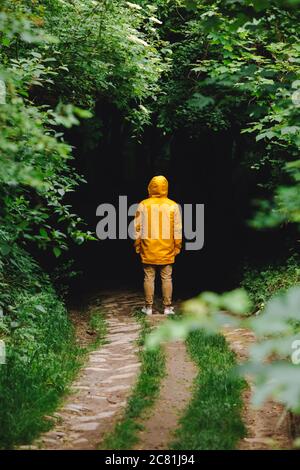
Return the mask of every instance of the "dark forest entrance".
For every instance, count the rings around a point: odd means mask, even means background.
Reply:
[[[118,207],[118,195],[128,195],[128,205],[138,202],[147,196],[147,185],[152,176],[163,173],[169,180],[169,197],[180,203],[205,204],[205,240],[203,249],[199,251],[186,251],[181,254],[176,262],[175,289],[179,296],[194,295],[203,290],[226,290],[235,287],[240,279],[242,266],[246,253],[251,257],[261,250],[267,255],[266,246],[270,246],[268,236],[258,235],[248,227],[246,221],[251,212],[251,179],[239,165],[239,150],[234,132],[213,133],[208,131],[191,138],[188,132],[181,130],[169,136],[164,136],[156,127],[147,128],[140,143],[130,137],[130,131],[119,112],[109,104],[98,104],[97,116],[68,137],[76,148],[76,168],[83,174],[87,181],[78,192],[72,202],[76,210],[88,224],[89,230],[94,231],[99,220],[96,216],[96,207],[102,203],[110,203]],[[80,287],[92,288],[120,285],[136,287],[141,285],[141,272],[139,258],[134,254],[132,240],[109,240],[88,243],[76,250],[74,257],[83,275],[79,281]],[[273,243],[276,239],[273,232]],[[93,139],[89,138],[93,131]]]

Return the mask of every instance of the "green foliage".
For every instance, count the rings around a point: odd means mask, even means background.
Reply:
[[[50,414],[55,410],[75,375],[81,362],[82,354],[103,344],[106,333],[106,322],[100,311],[92,309],[89,325],[95,336],[93,342],[85,349],[80,348],[75,344],[74,330],[63,303],[57,296],[48,277],[34,260],[22,249],[15,245],[11,250],[9,259],[0,260],[0,317],[0,340],[5,341],[6,349],[6,364],[0,365],[0,448],[11,448],[16,445],[29,443],[42,432],[48,430],[52,425],[52,421],[43,417]]]
[[[99,348],[105,342],[105,338],[107,333],[107,326],[105,318],[102,312],[97,310],[93,310],[90,318],[89,325],[92,331],[96,334],[96,338],[93,342],[89,349]]]
[[[299,226],[300,216],[299,112],[300,74],[299,19],[298,0],[253,0],[237,1],[163,0],[130,2],[113,0],[2,0],[0,7],[0,266],[0,335],[8,344],[8,364],[2,368],[0,377],[1,419],[0,442],[3,447],[32,438],[47,425],[41,416],[52,409],[76,368],[76,352],[73,346],[72,331],[61,303],[57,298],[46,276],[22,248],[28,246],[51,250],[54,258],[61,258],[71,242],[82,243],[93,238],[91,233],[83,230],[82,223],[68,203],[68,196],[84,181],[72,168],[73,150],[64,137],[64,131],[91,117],[96,103],[108,102],[118,108],[136,136],[141,134],[145,126],[155,123],[169,137],[177,128],[198,139],[204,133],[230,132],[244,147],[238,165],[246,166],[257,184],[258,211],[251,225],[257,229],[293,223]],[[263,399],[269,392],[293,409],[299,410],[299,390],[294,382],[299,379],[294,366],[287,359],[290,343],[298,331],[295,305],[298,300],[298,290],[290,290],[277,300],[268,300],[272,294],[300,281],[297,261],[291,260],[285,266],[248,274],[244,282],[254,303],[267,308],[260,318],[245,321],[257,334],[260,341],[253,353],[251,369],[258,379],[258,392]],[[180,322],[169,321],[146,341],[150,347],[164,339],[185,338],[199,326],[214,334],[226,321],[239,326],[240,318],[226,316],[224,309],[238,314],[249,313],[251,306],[243,290],[220,295],[205,293],[185,304],[186,317]],[[128,440],[128,430],[137,430],[135,419],[146,404],[151,403],[157,390],[162,368],[161,358],[155,351],[145,351],[145,370],[135,393],[136,401],[129,404],[127,421],[117,431],[120,449]],[[258,364],[257,358],[265,359],[272,355],[276,360],[269,364]],[[100,135],[99,124],[95,124],[93,140]],[[95,328],[102,330],[101,320],[95,319]],[[218,341],[201,337],[202,347],[208,341]],[[195,401],[195,414],[200,412]]]
[[[125,117],[135,123],[136,132],[150,121],[151,105],[159,91],[158,79],[168,67],[169,58],[158,50],[165,44],[158,36],[157,27],[161,23],[148,8],[142,8],[128,2],[81,0],[66,2],[61,0],[29,2],[2,2],[0,9],[2,25],[1,32],[0,73],[2,100],[0,107],[1,138],[0,143],[1,224],[5,227],[10,243],[21,241],[32,242],[43,248],[50,246],[55,257],[59,257],[67,249],[69,237],[79,243],[87,239],[93,239],[91,233],[82,231],[79,219],[65,201],[67,196],[84,180],[73,171],[70,162],[72,158],[72,147],[64,141],[61,129],[79,124],[82,119],[91,117],[91,112],[80,108],[80,105],[92,110],[100,97],[106,97],[123,111]],[[4,246],[2,253],[7,249],[5,241],[0,241]]]
[[[82,179],[71,169],[69,161],[72,157],[71,147],[63,140],[63,136],[59,130],[60,126],[70,127],[75,124],[79,124],[79,119],[89,115],[75,106],[59,104],[53,109],[47,104],[38,104],[36,89],[51,87],[58,75],[59,65],[54,57],[50,58],[42,55],[37,49],[36,43],[41,47],[52,43],[48,36],[37,30],[33,20],[18,10],[19,4],[9,4],[5,1],[0,8],[3,25],[1,36],[6,46],[0,50],[0,77],[2,85],[2,103],[0,107],[1,136],[0,141],[0,186],[1,211],[0,215],[2,230],[0,240],[0,249],[3,256],[7,256],[15,243],[32,242],[43,248],[50,245],[56,257],[60,256],[62,250],[66,250],[69,237],[79,243],[91,237],[90,233],[84,233],[79,227],[80,220],[64,202],[65,195],[74,190]],[[34,41],[35,50],[29,49]]]
[[[234,326],[238,322],[233,318],[228,317],[225,310],[229,310],[239,315],[248,314],[251,307],[251,303],[245,290],[243,289],[237,289],[220,295],[213,292],[203,292],[198,296],[183,303],[183,310],[185,314],[181,321],[175,322],[171,319],[167,320],[154,331],[149,336],[146,340],[146,347],[150,350],[155,349],[161,342],[182,339],[186,339],[191,332],[200,328],[204,328],[208,331],[212,333],[218,332],[220,326],[226,322]]]
[[[184,308],[185,317],[179,323],[177,330],[172,329],[171,324],[164,325],[156,332],[152,332],[152,337],[148,345],[153,347],[165,339],[169,340],[177,338],[180,330],[180,337],[187,337],[189,333],[195,330],[204,330],[211,335],[220,332],[225,325],[231,325],[240,328],[248,328],[254,332],[256,341],[250,349],[249,362],[240,367],[241,374],[250,374],[253,378],[256,385],[253,400],[256,405],[261,405],[264,400],[271,397],[283,404],[289,409],[296,413],[300,413],[300,371],[299,367],[300,335],[300,318],[299,313],[300,289],[297,285],[272,297],[266,304],[260,315],[244,317],[226,314],[220,310],[223,304],[222,300],[223,294],[220,298],[215,294],[205,294],[185,303]],[[227,293],[233,304],[236,294]],[[245,296],[244,300],[245,314],[247,310],[248,302]]]
[[[189,335],[187,342],[189,352],[199,368],[199,373],[194,385],[193,397],[180,423],[180,427],[176,433],[176,440],[171,447],[178,450],[225,450],[234,449],[241,438],[245,436],[245,429],[241,417],[243,403],[241,395],[246,383],[234,372],[236,361],[234,353],[230,351],[224,338],[220,335],[207,335],[202,331],[195,331]]]
[[[300,280],[300,274],[299,259],[297,255],[294,255],[284,263],[273,264],[269,266],[265,266],[260,269],[253,269],[246,265],[244,272],[244,277],[242,285],[248,293],[250,298],[257,309],[263,308],[267,300],[275,294],[285,292],[290,287],[299,284]]]
[[[167,133],[184,128],[193,137],[200,138],[203,133],[228,130],[238,140],[245,149],[241,158],[257,182],[257,214],[252,223],[255,228],[271,227],[287,223],[299,223],[300,192],[299,187],[299,147],[300,143],[299,108],[300,82],[299,11],[296,7],[298,1],[217,1],[207,2],[179,0],[175,2],[156,0],[158,14],[163,22],[161,33],[164,37],[171,37],[172,67],[163,86],[164,93],[158,99],[159,126]]]
[[[300,287],[292,287],[285,293],[279,294],[268,301],[261,315],[254,318],[249,319],[246,324],[252,329],[255,334],[257,341],[251,349],[249,362],[242,370],[253,375],[257,384],[257,386],[254,396],[254,403],[259,405],[267,398],[271,396],[278,401],[282,403],[289,409],[300,414],[300,372],[297,348],[299,352],[300,338],[300,318],[299,313],[300,291]],[[295,361],[292,360],[295,353]]]

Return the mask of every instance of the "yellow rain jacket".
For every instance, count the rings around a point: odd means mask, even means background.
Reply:
[[[182,229],[181,214],[178,204],[167,197],[168,193],[168,180],[163,176],[154,176],[151,180],[148,186],[149,197],[140,203],[137,210],[134,223],[135,227],[135,246],[136,252],[140,254],[142,263],[146,264],[161,265],[172,264],[175,260],[175,256],[180,252],[182,244]]]

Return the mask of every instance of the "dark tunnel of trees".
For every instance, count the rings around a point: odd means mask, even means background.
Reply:
[[[163,174],[169,181],[169,197],[181,204],[193,204],[195,216],[195,204],[205,204],[204,245],[200,250],[183,251],[176,261],[175,281],[177,296],[182,297],[198,294],[202,290],[224,291],[236,287],[242,279],[244,267],[248,263],[258,266],[271,262],[276,252],[276,258],[284,257],[288,246],[286,230],[263,230],[258,232],[248,225],[255,209],[253,202],[258,193],[255,180],[252,174],[243,164],[243,151],[248,142],[240,138],[239,129],[231,129],[221,132],[204,132],[194,137],[183,129],[166,136],[153,126],[145,129],[142,141],[138,143],[131,140],[130,131],[121,114],[112,104],[99,102],[93,124],[102,130],[98,141],[94,140],[90,149],[90,123],[86,123],[80,128],[69,133],[69,140],[76,150],[75,168],[85,177],[87,184],[83,184],[70,200],[75,209],[87,223],[89,230],[94,231],[100,218],[95,216],[98,204],[109,203],[116,207],[118,220],[119,195],[127,195],[129,206],[147,197],[147,185],[152,176]],[[100,285],[107,288],[116,286],[141,288],[142,280],[140,261],[133,248],[133,240],[119,240],[117,228],[117,239],[92,241],[80,248],[74,247],[74,257],[77,269],[82,273],[74,283],[74,291],[97,289]]]

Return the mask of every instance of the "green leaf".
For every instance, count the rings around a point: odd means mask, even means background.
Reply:
[[[41,237],[46,238],[44,239],[49,239],[47,231],[43,228],[42,227],[39,231]]]
[[[11,42],[9,38],[5,37],[3,37],[1,42],[3,46],[8,47],[9,47],[10,43]]]
[[[53,252],[56,258],[60,257],[61,253],[61,252],[60,248],[56,247],[54,247],[53,250]]]
[[[40,305],[35,305],[35,309],[40,312],[43,313],[47,313],[46,308],[45,310],[44,306]]]
[[[4,243],[0,244],[0,251],[3,256],[7,256],[11,251],[12,248],[11,245],[5,243],[3,244]]]
[[[240,288],[227,293],[225,293],[221,296],[221,300],[223,307],[233,313],[240,314],[248,314],[251,310],[251,302],[246,291]]]

